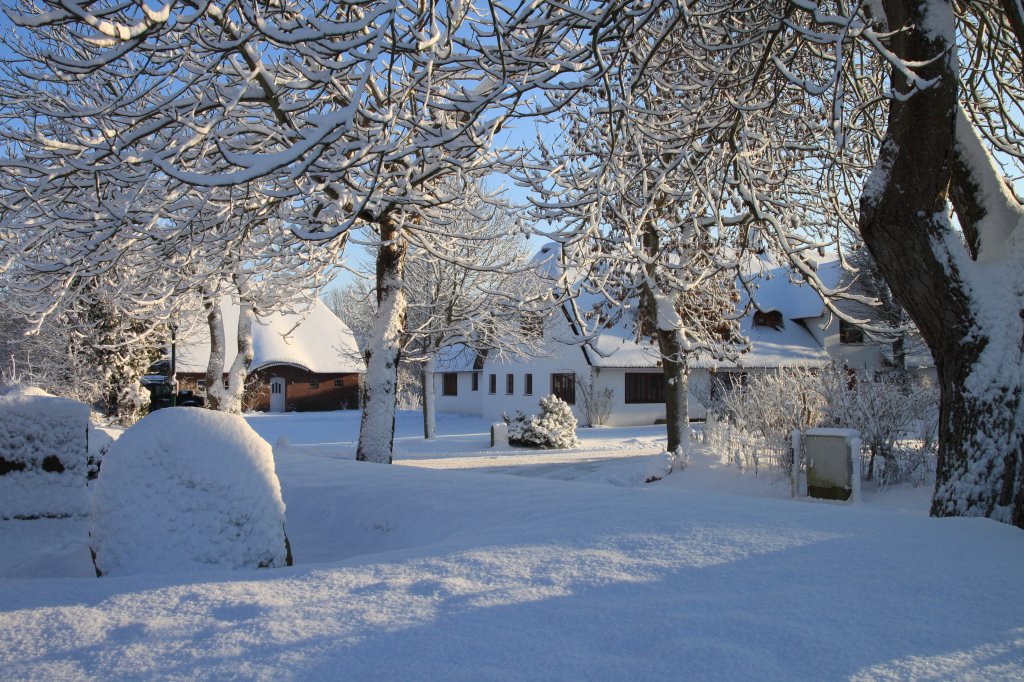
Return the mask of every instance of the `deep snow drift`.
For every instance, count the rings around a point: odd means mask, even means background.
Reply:
[[[867,495],[865,504],[850,505],[784,500],[787,484],[766,477],[739,476],[696,452],[690,468],[651,485],[618,485],[637,481],[623,472],[647,468],[663,440],[660,429],[580,429],[583,445],[576,453],[487,453],[483,422],[440,418],[438,442],[413,438],[418,415],[401,414],[396,459],[418,467],[376,465],[346,460],[359,421],[356,413],[335,413],[328,422],[301,415],[249,419],[258,432],[274,441],[286,433],[293,445],[276,456],[296,564],[292,568],[94,579],[74,552],[76,521],[11,521],[0,524],[0,543],[21,555],[0,557],[0,679],[216,678],[221,679],[717,679],[956,678],[1001,679],[1024,678],[1024,587],[1019,578],[1024,559],[1024,532],[986,519],[927,519],[927,492],[914,489]],[[49,578],[27,579],[41,554],[51,558]],[[475,471],[425,470],[444,460],[478,467]]]

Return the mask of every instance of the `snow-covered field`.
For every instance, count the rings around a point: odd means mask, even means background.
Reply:
[[[490,451],[485,421],[441,414],[436,442],[421,439],[418,413],[399,413],[395,467],[352,462],[358,413],[251,415],[249,422],[276,450],[294,562],[293,568],[94,578],[83,520],[0,521],[0,680],[150,679],[443,680],[530,679],[1024,679],[1024,532],[986,519],[928,519],[929,490],[915,489],[868,490],[863,503],[851,505],[789,500],[787,483],[768,476],[739,475],[698,451],[687,470],[650,485],[640,482],[660,464],[663,427],[579,430],[583,445],[573,452]]]

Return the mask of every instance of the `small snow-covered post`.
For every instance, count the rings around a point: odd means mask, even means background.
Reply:
[[[792,458],[790,474],[791,492],[791,498],[796,498],[799,494],[799,476],[802,453],[802,448],[801,433],[799,429],[793,429],[791,432],[791,440]]]

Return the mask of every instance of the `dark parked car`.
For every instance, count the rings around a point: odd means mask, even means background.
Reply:
[[[141,382],[150,392],[151,397],[149,410],[150,412],[175,405],[173,387],[168,378],[164,376],[147,375]],[[177,394],[176,406],[187,406],[202,407],[205,403],[204,398],[189,390],[180,390]]]

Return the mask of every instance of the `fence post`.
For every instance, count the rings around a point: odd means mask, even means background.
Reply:
[[[796,498],[799,494],[799,475],[802,450],[801,433],[799,429],[793,429],[790,435],[790,440],[792,452],[792,460],[790,473],[791,493],[791,498]]]

